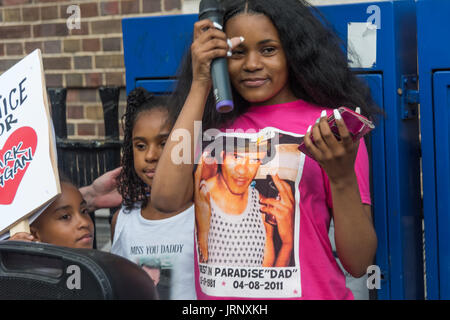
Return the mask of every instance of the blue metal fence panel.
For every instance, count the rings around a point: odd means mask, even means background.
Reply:
[[[421,238],[418,126],[418,118],[403,119],[401,104],[403,97],[399,95],[397,89],[402,87],[402,74],[417,74],[416,40],[414,31],[416,26],[414,0],[399,0],[395,1],[345,5],[323,6],[319,8],[346,44],[348,23],[369,21],[370,14],[367,9],[371,6],[377,6],[380,13],[378,22],[381,28],[377,30],[377,63],[369,68],[355,69],[368,83],[376,100],[386,114],[386,118],[380,120],[371,138],[372,158],[372,179],[375,225],[379,242],[376,262],[380,267],[385,277],[382,288],[378,293],[380,299],[411,299],[423,297]],[[139,84],[154,92],[158,92],[173,85],[174,78],[181,58],[188,48],[192,35],[192,27],[198,17],[194,14],[162,17],[130,18],[123,20],[123,32],[127,87],[127,93]]]
[[[180,62],[185,53],[189,48],[192,38],[192,26],[198,19],[198,15],[194,14],[190,15],[177,15],[148,17],[128,18],[122,19],[124,54],[124,58],[126,70],[127,93],[136,87],[136,81],[153,79],[159,80],[172,79],[175,75]]]
[[[389,299],[391,295],[389,277],[390,273],[389,254],[389,238],[387,209],[386,170],[385,133],[385,119],[379,119],[375,128],[370,136],[370,143],[369,147],[371,156],[371,184],[374,224],[376,231],[378,240],[378,244],[376,256],[376,263],[380,268],[383,277],[380,283],[381,287],[377,292],[378,299]],[[383,78],[382,74],[365,74],[360,76],[367,84],[370,88],[375,102],[380,106],[384,106],[383,97]]]
[[[450,299],[450,236],[449,232],[450,220],[450,170],[449,166],[450,152],[449,126],[450,122],[450,71],[442,71],[433,73],[433,89],[435,120],[435,125],[436,157],[435,161],[437,174],[436,177],[437,201],[438,221],[438,234],[439,266],[440,298],[445,299]]]
[[[372,166],[385,165],[385,182],[374,175],[374,193],[375,224],[380,245],[377,251],[377,262],[388,278],[389,288],[384,288],[377,293],[380,299],[423,299],[423,279],[421,223],[420,178],[420,163],[418,121],[417,117],[405,119],[402,116],[402,96],[398,94],[398,88],[402,88],[402,75],[417,74],[416,40],[414,31],[416,27],[415,4],[414,0],[379,2],[318,7],[346,43],[349,22],[367,22],[372,14],[369,8],[377,8],[379,15],[377,34],[377,55],[376,64],[369,68],[354,70],[359,73],[379,73],[382,77],[382,92],[383,100],[381,106],[386,114],[384,122],[380,124],[384,134],[373,134],[372,140],[375,147],[384,151],[381,156],[372,151]],[[377,204],[386,205],[383,213],[377,210]],[[372,92],[376,97],[377,89],[372,87]],[[387,262],[389,267],[385,268]]]
[[[153,79],[145,79],[141,80],[136,80],[135,82],[135,86],[138,87],[142,87],[151,92],[159,94],[168,93],[172,92],[175,88],[176,84],[176,80],[174,79],[165,80]]]
[[[448,16],[450,9],[450,2],[445,0],[417,0],[417,27],[420,95],[420,112],[423,184],[423,202],[425,233],[426,275],[427,299],[450,299],[449,278],[450,272],[450,251],[448,245],[450,241],[450,235],[448,231],[450,208],[447,200],[450,196],[448,168],[449,156],[448,152],[449,142],[447,132],[449,123],[448,112],[449,103],[448,98],[449,94],[448,89],[450,82],[448,75],[444,70],[450,70],[450,23]]]

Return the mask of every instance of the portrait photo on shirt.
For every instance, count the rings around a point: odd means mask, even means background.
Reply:
[[[158,258],[140,257],[138,260],[138,264],[148,275],[152,280],[154,284],[160,300],[169,300],[171,296],[171,288],[172,284],[171,273],[172,265],[168,262]]]
[[[204,141],[201,159],[194,170],[196,182],[196,234],[198,262],[208,265],[232,267],[299,267],[299,263],[294,252],[298,252],[299,220],[298,196],[298,187],[302,170],[301,159],[303,155],[298,149],[302,137],[271,128],[267,128],[257,133],[222,133],[208,141]],[[282,246],[287,243],[291,243],[287,248]],[[284,220],[277,222],[277,216]]]

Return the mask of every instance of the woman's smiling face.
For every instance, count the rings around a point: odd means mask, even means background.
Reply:
[[[226,33],[228,38],[243,36],[245,40],[242,43],[232,50],[232,56],[228,60],[228,67],[231,81],[233,86],[242,97],[249,102],[256,105],[270,105],[283,103],[293,101],[297,99],[293,94],[289,86],[288,79],[288,68],[285,54],[277,30],[269,18],[261,14],[240,14],[228,20],[226,27]]]

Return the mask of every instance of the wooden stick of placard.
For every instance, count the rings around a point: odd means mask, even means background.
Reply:
[[[9,231],[10,232],[10,236],[11,238],[14,234],[22,232],[31,233],[30,230],[30,226],[28,220],[29,219],[26,219],[22,220],[18,223],[12,227],[11,227]]]

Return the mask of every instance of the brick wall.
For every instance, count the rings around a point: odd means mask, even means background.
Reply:
[[[67,102],[68,133],[70,138],[102,138],[104,134],[103,115],[98,89],[101,86],[121,86],[119,117],[123,114],[126,99],[125,90],[125,71],[124,66],[121,21],[123,17],[175,14],[181,13],[182,0],[83,0],[79,1],[57,0],[0,0],[0,74],[36,48],[41,49],[47,87],[64,87],[68,89]],[[67,7],[79,4],[81,20],[80,29],[68,29],[66,22],[73,12],[67,13]]]

